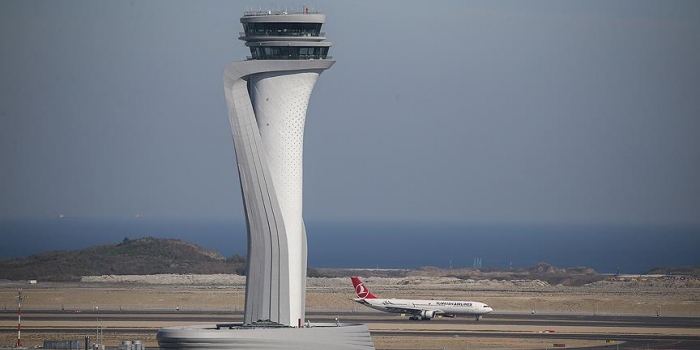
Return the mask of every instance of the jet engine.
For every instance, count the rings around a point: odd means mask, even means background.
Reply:
[[[422,320],[427,320],[431,319],[435,317],[436,313],[434,310],[422,310],[420,314]]]

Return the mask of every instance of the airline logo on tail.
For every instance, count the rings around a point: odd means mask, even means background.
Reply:
[[[362,299],[374,299],[376,298],[363,284],[359,279],[358,277],[352,275],[351,279],[356,292],[357,296]]]

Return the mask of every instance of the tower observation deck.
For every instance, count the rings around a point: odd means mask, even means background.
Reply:
[[[246,42],[246,46],[250,48],[251,55],[248,59],[261,60],[273,60],[326,59],[331,43],[325,41],[325,33],[321,33],[321,27],[325,20],[325,15],[320,13],[310,13],[306,10],[296,13],[285,11],[250,11],[245,13],[241,20],[244,30],[240,35],[239,39]]]
[[[244,29],[239,38],[250,48],[251,56],[244,60],[227,64],[224,75],[224,85],[233,137],[248,231],[247,277],[244,322],[270,321],[297,328],[305,321],[305,305],[307,254],[306,232],[302,216],[303,139],[307,107],[312,90],[320,74],[335,62],[327,57],[330,46],[321,30],[326,15],[305,10],[300,12],[276,11],[260,11],[246,12],[240,19]]]

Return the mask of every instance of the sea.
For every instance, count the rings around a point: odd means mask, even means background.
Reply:
[[[409,269],[430,266],[445,268],[493,267],[501,269],[531,267],[540,262],[563,268],[584,266],[593,268],[599,273],[639,274],[658,267],[700,266],[700,227],[686,227],[591,225],[506,225],[387,222],[306,222],[309,255],[308,266],[313,268]],[[108,219],[53,218],[49,219],[0,219],[0,260],[18,258],[48,251],[74,250],[97,245],[119,243],[125,238],[133,239],[148,237],[181,239],[218,252],[227,257],[246,254],[246,226],[244,222],[227,220],[136,218]]]

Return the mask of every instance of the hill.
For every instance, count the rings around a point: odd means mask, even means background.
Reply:
[[[700,277],[700,266],[691,266],[687,267],[658,267],[650,270],[647,274],[660,274],[672,276],[671,275],[677,276],[679,275],[683,276],[687,276]]]
[[[55,251],[36,254],[25,258],[6,260],[0,260],[0,279],[15,280],[78,281],[83,276],[123,275],[186,274],[245,274],[245,257],[236,255],[228,259],[217,252],[205,249],[192,243],[176,239],[161,239],[148,237],[132,240],[125,238],[121,243],[96,246],[74,251]],[[443,269],[429,266],[416,269],[355,269],[309,268],[306,274],[310,277],[345,277],[353,275],[380,277],[409,277],[414,276],[453,277],[461,279],[492,280],[536,280],[545,281],[552,285],[578,286],[605,279],[606,276],[597,274],[593,269],[585,267],[558,268],[542,262],[532,267],[501,270],[488,267],[477,269]],[[667,274],[691,276],[699,276],[700,267],[660,268],[647,272],[651,274]]]
[[[74,251],[54,251],[37,254],[24,258],[0,261],[0,279],[19,280],[32,279],[58,281],[77,281],[81,276],[98,275],[117,275],[179,273],[204,273],[208,274],[223,273],[245,274],[245,258],[238,256],[227,259],[217,252],[205,249],[194,244],[175,239],[161,239],[148,237],[132,240],[126,238],[118,244],[101,245]]]

